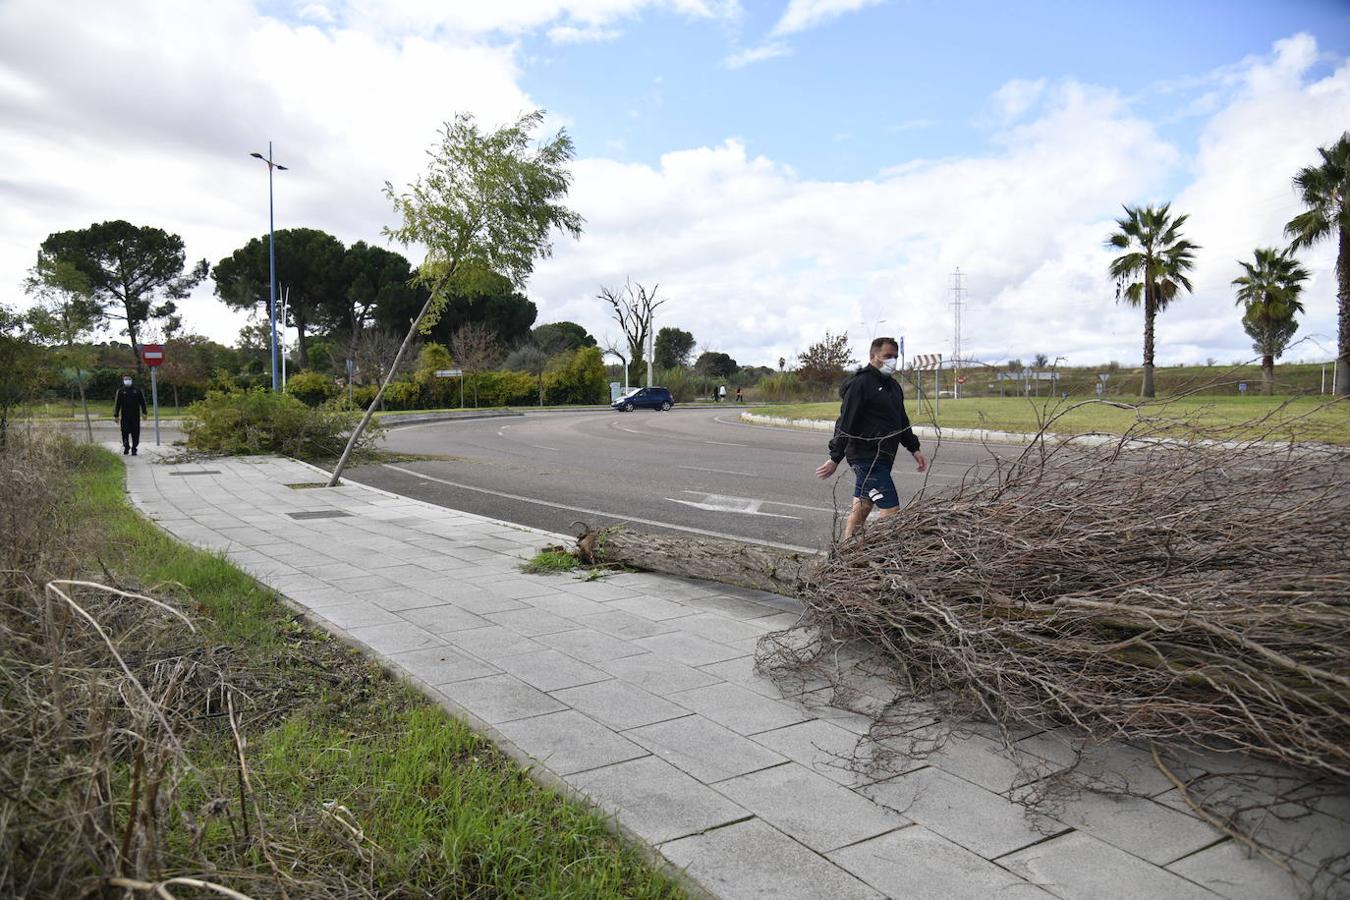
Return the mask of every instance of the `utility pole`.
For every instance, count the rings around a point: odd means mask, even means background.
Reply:
[[[647,336],[648,340],[647,353],[647,373],[646,386],[650,389],[653,385],[653,366],[655,334],[654,327],[654,314],[649,313],[647,323]]]
[[[256,151],[249,155],[263,161],[268,165],[269,203],[269,302],[271,361],[272,391],[277,392],[280,387],[280,373],[278,363],[277,332],[276,320],[277,316],[277,282],[275,257],[273,183],[273,170],[285,171],[288,167],[276,163],[273,158],[272,142],[269,140],[267,157]]]
[[[962,351],[961,339],[962,335],[962,312],[966,302],[963,295],[967,292],[964,286],[964,276],[958,266],[953,274],[953,298],[950,305],[954,314],[954,330],[952,362],[954,370],[952,382],[953,386],[953,400],[960,397],[960,383]]]

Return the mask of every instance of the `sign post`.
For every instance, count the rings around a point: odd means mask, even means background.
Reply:
[[[460,408],[463,409],[464,405],[464,382],[462,369],[448,369],[444,370],[435,370],[436,377],[441,377],[446,378],[455,377],[459,378],[460,384]]]
[[[160,446],[160,433],[157,388],[157,367],[163,363],[165,357],[163,346],[158,344],[147,344],[142,346],[141,358],[145,365],[150,368],[152,395],[152,405],[154,418],[155,440],[156,445]]]

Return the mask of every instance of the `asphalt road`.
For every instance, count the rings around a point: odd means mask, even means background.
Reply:
[[[450,459],[365,466],[348,470],[350,479],[441,505],[556,532],[573,532],[572,521],[606,525],[626,521],[644,529],[714,535],[802,548],[818,548],[829,540],[837,518],[852,503],[853,475],[846,465],[828,482],[815,478],[814,469],[827,459],[825,433],[752,426],[738,421],[739,408],[678,408],[670,412],[613,412],[537,413],[518,417],[419,424],[390,429],[384,447],[409,454],[446,454]],[[991,460],[991,450],[978,444],[947,441],[923,448],[931,463],[927,474],[918,474],[906,453],[897,462],[893,474],[903,502],[920,490],[945,490],[958,482],[973,465]]]

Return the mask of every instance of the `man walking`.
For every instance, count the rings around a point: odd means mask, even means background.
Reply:
[[[881,517],[888,517],[899,511],[899,497],[890,472],[900,445],[913,455],[921,474],[928,467],[905,410],[902,389],[894,377],[899,349],[895,339],[881,336],[870,345],[869,364],[845,380],[840,390],[841,410],[829,448],[830,459],[816,470],[817,476],[825,480],[834,474],[840,461],[846,458],[856,475],[854,502],[846,523],[844,538],[848,538],[860,529],[874,506],[879,508]]]
[[[134,385],[130,375],[124,376],[121,389],[117,392],[113,414],[114,418],[120,421],[123,450],[123,454],[137,455],[140,435],[141,417],[148,414],[144,393]]]

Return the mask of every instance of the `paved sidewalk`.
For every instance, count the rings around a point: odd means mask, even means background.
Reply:
[[[824,706],[785,700],[773,684],[752,672],[757,639],[796,620],[793,601],[755,592],[646,574],[622,574],[598,580],[520,574],[518,564],[557,537],[348,483],[340,488],[294,489],[286,485],[322,481],[319,471],[290,459],[254,458],[157,465],[154,447],[127,461],[127,485],[134,504],[172,534],[195,545],[220,551],[335,633],[362,646],[457,714],[592,800],[711,893],[725,897],[900,898],[1275,898],[1299,896],[1288,877],[1192,816],[1142,752],[1125,747],[1105,753],[1095,764],[1147,796],[1120,800],[1094,793],[1069,803],[1056,818],[1029,819],[1009,798],[1035,778],[1066,764],[1066,748],[1051,732],[1025,737],[1014,754],[979,734],[954,742],[929,760],[869,779],[837,765],[869,723],[863,717]],[[1350,847],[1346,810],[1336,807],[1286,827],[1309,870],[1324,856]]]

